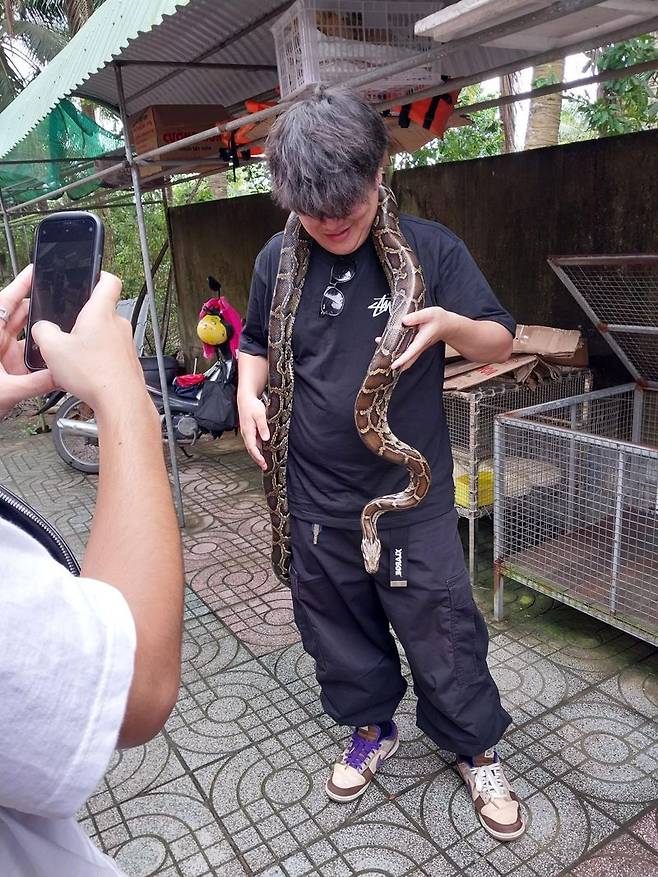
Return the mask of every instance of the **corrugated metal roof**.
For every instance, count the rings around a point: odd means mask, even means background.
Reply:
[[[129,45],[121,54],[121,61],[168,60],[176,62],[199,61],[221,63],[276,65],[274,43],[270,30],[271,22],[290,4],[289,0],[190,0],[185,7],[177,11],[175,17],[167,20]],[[274,88],[278,82],[276,71],[174,70],[158,67],[127,66],[122,70],[128,110],[131,114],[153,104],[220,104],[229,106]],[[77,93],[116,105],[117,99],[114,71],[109,67],[93,74]]]

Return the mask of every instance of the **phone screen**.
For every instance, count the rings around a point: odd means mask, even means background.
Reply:
[[[79,313],[91,294],[100,265],[99,251],[102,251],[102,240],[99,248],[99,234],[102,238],[102,227],[96,217],[88,215],[71,217],[66,215],[43,220],[37,228],[29,322],[26,346],[26,364],[33,369],[45,368],[45,363],[31,336],[30,327],[41,319],[56,323],[64,332],[71,332]]]

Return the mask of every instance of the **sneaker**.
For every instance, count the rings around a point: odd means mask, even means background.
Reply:
[[[332,800],[340,802],[350,802],[355,800],[365,792],[373,778],[380,764],[395,753],[399,746],[398,729],[391,720],[389,733],[383,734],[381,726],[375,725],[354,729],[350,743],[344,751],[342,757],[334,766],[332,773],[325,786],[326,793]]]
[[[503,767],[495,750],[489,749],[481,755],[473,757],[458,756],[456,768],[469,789],[480,822],[487,832],[499,841],[508,841],[516,839],[525,832],[525,824],[518,797],[514,793],[503,771]]]

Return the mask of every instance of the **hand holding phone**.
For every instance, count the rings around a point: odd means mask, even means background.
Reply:
[[[137,356],[130,322],[117,314],[116,306],[121,294],[121,280],[106,272],[101,272],[101,278],[81,312],[71,333],[64,333],[54,324],[43,321],[35,325],[33,333],[46,361],[54,384],[86,402],[95,410],[97,422],[105,414],[124,416],[132,412],[136,405],[144,404],[158,418],[157,411],[146,390],[143,371]]]
[[[42,370],[29,374],[24,364],[24,342],[17,339],[26,325],[28,310],[28,296],[31,284],[32,270],[30,266],[25,269],[5,288],[0,290],[0,311],[3,315],[0,319],[0,419],[20,401],[50,392],[53,388],[52,375],[47,371]]]
[[[45,320],[56,324],[64,333],[71,331],[82,308],[88,300],[100,276],[104,242],[104,229],[101,221],[93,212],[57,212],[43,220],[36,229],[34,264],[25,349],[25,365],[31,371],[45,369],[46,365],[32,336],[32,326],[40,320]]]

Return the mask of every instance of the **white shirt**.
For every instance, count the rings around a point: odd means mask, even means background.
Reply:
[[[0,518],[0,876],[5,877],[113,877],[122,872],[90,842],[77,823],[74,816],[103,776],[116,744],[125,709],[133,671],[136,636],[133,617],[121,593],[106,583],[74,576],[54,560],[39,543],[11,524]]]

